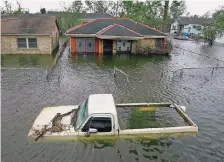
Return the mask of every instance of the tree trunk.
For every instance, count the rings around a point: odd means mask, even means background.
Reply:
[[[165,32],[166,32],[166,28],[168,15],[169,4],[169,0],[166,0],[165,3],[164,9],[163,22],[162,31]]]

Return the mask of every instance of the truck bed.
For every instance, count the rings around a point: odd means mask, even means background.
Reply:
[[[156,108],[151,108],[147,109],[147,107],[130,107],[126,106],[128,107],[115,107],[117,108],[118,120],[120,127],[121,131],[123,129],[133,129],[148,128],[152,128],[171,127],[182,126],[186,126],[186,125],[184,121],[177,112],[173,109],[168,107],[166,108],[162,107],[162,108],[159,107],[155,109]]]

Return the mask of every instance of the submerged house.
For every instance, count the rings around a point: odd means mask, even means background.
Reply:
[[[127,53],[134,53],[134,54],[138,53],[145,48],[165,50],[165,40],[168,36],[162,32],[145,25],[126,18],[122,19],[123,18],[98,18],[81,24],[72,28],[68,29],[65,34],[70,38],[70,51],[72,54],[77,53],[102,53],[106,54]]]
[[[57,21],[56,16],[37,15],[25,14],[24,15],[8,16],[2,16],[1,19],[1,54],[50,54],[58,47],[59,43],[59,29]]]
[[[209,21],[209,19],[196,17],[179,17],[171,23],[170,35],[171,34],[175,34],[182,35],[184,33],[188,33],[190,35],[201,35],[203,29],[205,24],[206,25]]]

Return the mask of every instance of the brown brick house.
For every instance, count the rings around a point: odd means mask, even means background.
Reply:
[[[57,21],[56,16],[36,15],[21,15],[17,16],[2,16],[1,19],[1,54],[51,54],[53,50],[57,48],[59,44],[59,29]]]

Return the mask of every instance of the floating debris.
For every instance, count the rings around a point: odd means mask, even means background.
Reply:
[[[61,121],[63,118],[64,117],[70,115],[70,114],[75,112],[78,109],[72,109],[71,111],[64,114],[59,113],[58,112],[55,116],[51,121],[52,122],[48,125],[45,125],[41,130],[33,129],[34,133],[37,137],[35,138],[35,142],[36,141],[40,138],[44,136],[45,133],[49,132],[54,133],[58,133],[66,130],[66,126],[61,123]]]

